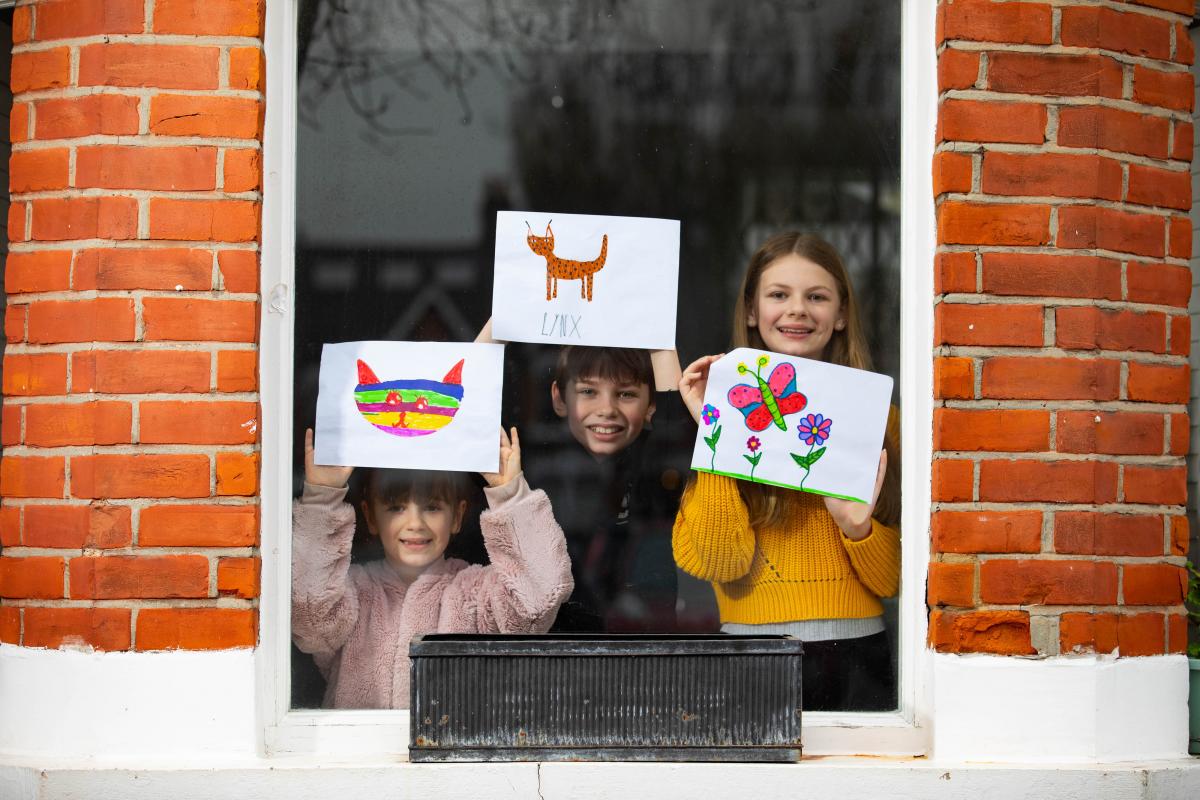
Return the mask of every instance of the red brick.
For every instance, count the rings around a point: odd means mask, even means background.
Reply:
[[[932,464],[932,496],[935,501],[951,502],[968,501],[973,500],[973,462],[964,460],[935,459]]]
[[[1022,611],[985,611],[958,613],[935,610],[930,615],[930,645],[939,652],[961,653],[968,652],[1008,655],[1030,655],[1036,652],[1031,643],[1028,612]]]
[[[258,235],[260,206],[256,201],[236,200],[182,200],[159,198],[151,198],[150,203],[150,238],[201,241],[240,242],[255,241]]]
[[[1164,620],[1163,615],[1158,613],[1148,613],[1144,614],[1119,615],[1117,619],[1117,632],[1120,656],[1142,656],[1163,654],[1165,649]]]
[[[88,506],[62,506],[30,505],[25,508],[24,537],[27,546],[34,547],[80,549],[106,549],[127,547],[132,544],[131,509],[125,506],[114,506],[96,504]]]
[[[258,255],[255,251],[243,250],[223,250],[218,252],[218,263],[223,283],[223,287],[227,292],[244,293],[258,293]]]
[[[1096,614],[1077,612],[1069,612],[1061,615],[1059,620],[1060,640],[1060,651],[1065,654],[1090,652],[1103,653],[1110,653],[1118,647],[1117,628],[1117,615],[1108,613]]]
[[[133,300],[129,298],[102,297],[97,299],[74,301],[41,301],[30,304],[28,319],[28,340],[32,343],[95,342],[108,341],[119,342],[135,340],[135,316]]]
[[[50,148],[34,150],[19,151],[12,154],[10,160],[10,174],[9,189],[12,194],[63,189],[67,188],[69,179],[69,150],[65,148]]]
[[[74,289],[79,290],[99,289],[104,290],[140,289],[179,291],[208,290],[212,288],[213,253],[209,250],[176,248],[146,250],[123,248],[87,250],[78,253],[74,269]]]
[[[1165,72],[1138,65],[1134,66],[1133,100],[1138,103],[1184,111],[1192,111],[1193,102],[1194,80],[1189,71]]]
[[[1172,217],[1169,224],[1169,240],[1168,255],[1175,258],[1188,259],[1192,254],[1192,227],[1189,217]]]
[[[65,561],[58,557],[0,557],[0,597],[24,599],[55,599],[62,598],[64,594]]]
[[[973,361],[969,358],[953,358],[939,357],[934,359],[934,394],[937,399],[972,399],[974,395],[974,368]]]
[[[1160,467],[1144,465],[1126,464],[1124,468],[1124,501],[1128,503],[1142,503],[1164,505],[1181,505],[1187,502],[1186,473],[1185,467]]]
[[[1187,615],[1182,614],[1167,614],[1168,644],[1167,652],[1173,654],[1181,654],[1186,653],[1188,641],[1187,629],[1188,625]]]
[[[21,609],[17,607],[0,606],[0,642],[10,644],[20,644],[21,624]],[[28,10],[28,6],[16,10],[18,14],[23,10]]]
[[[937,305],[935,309],[935,344],[1014,346],[1042,346],[1044,339],[1044,311],[1041,306],[1025,305],[996,305],[943,303]]]
[[[57,395],[66,394],[67,360],[66,354],[48,353],[46,354],[19,354],[5,355],[3,359],[3,394],[7,396],[36,396]]]
[[[953,192],[970,192],[972,183],[972,157],[968,154],[949,151],[935,153],[933,167],[933,184],[935,196]]]
[[[37,6],[36,38],[40,41],[111,34],[131,34],[143,32],[145,4],[142,0],[71,0],[71,2],[45,2]]]
[[[207,497],[210,490],[210,465],[208,457],[203,455],[120,455],[73,456],[71,462],[71,490],[74,497],[94,499],[118,498]]]
[[[1064,147],[1096,148],[1166,159],[1169,143],[1169,118],[1111,108],[1094,106],[1071,106],[1061,108],[1059,112],[1058,143]]]
[[[976,52],[947,48],[938,56],[938,91],[943,92],[955,89],[965,89],[974,87],[978,79],[980,60],[980,54]]]
[[[216,493],[220,496],[255,496],[258,492],[258,458],[256,454],[233,453],[218,453],[216,459]]]
[[[1086,298],[1121,300],[1121,266],[1118,260],[1093,256],[1051,255],[1016,253],[989,253],[982,255],[982,275],[983,291],[989,294]]]
[[[1054,153],[1036,154],[1015,154],[999,152],[989,152],[983,157],[982,188],[985,193],[996,195],[1076,197],[1121,200],[1122,180],[1122,166],[1113,159],[1089,155],[1070,155]]]
[[[154,33],[173,34],[230,36],[260,37],[263,29],[264,0],[156,0],[153,27]]]
[[[1193,124],[1174,121],[1173,126],[1174,131],[1170,157],[1173,159],[1191,162],[1193,154],[1193,139],[1194,133]]]
[[[245,599],[250,599],[258,597],[260,592],[259,579],[259,559],[251,557],[241,557],[237,558],[223,558],[218,561],[217,580],[217,587],[220,595],[230,595]]]
[[[1162,216],[1130,213],[1113,209],[1086,205],[1060,208],[1059,214],[1057,245],[1063,248],[1091,249],[1096,248],[1160,258],[1165,255],[1164,237],[1165,220]]]
[[[1157,515],[1112,514],[1085,512],[1069,512],[1061,511],[1054,514],[1054,552],[1065,554],[1094,555],[1156,556],[1163,554],[1163,518]]]
[[[1166,316],[1159,312],[1138,312],[1113,310],[1082,306],[1057,308],[1055,314],[1056,343],[1065,349],[1131,350],[1160,353],[1166,351]]]
[[[256,191],[261,188],[261,152],[254,149],[241,148],[225,150],[223,184],[225,192],[232,193]]]
[[[945,99],[939,105],[939,137],[941,141],[960,141],[1029,144],[1042,144],[1045,140],[1047,117],[1046,107],[1040,104],[954,99]]]
[[[1117,499],[1117,464],[1110,462],[1075,461],[984,460],[980,466],[979,499],[983,502],[1110,503]]]
[[[180,443],[203,444],[248,444],[257,440],[257,403],[244,402],[142,401],[139,408],[140,442],[147,444],[171,444]]]
[[[210,90],[218,88],[219,48],[185,45],[155,45],[112,43],[84,45],[79,50],[79,86],[155,87],[165,89],[183,89]]]
[[[987,88],[994,92],[1060,96],[1094,96],[1120,99],[1123,94],[1123,70],[1120,64],[1112,58],[1098,55],[1070,55],[1003,51],[988,53]]]
[[[14,8],[12,22],[12,38],[13,44],[21,44],[29,42],[32,37],[32,6],[23,6]]]
[[[1129,412],[1085,411],[1064,411],[1057,412],[1056,448],[1059,452],[1084,453],[1161,455],[1164,447],[1164,419],[1162,414]]]
[[[139,613],[136,635],[136,649],[140,651],[178,649],[206,650],[255,646],[257,639],[257,613],[251,609],[201,608],[146,608]]]
[[[26,307],[22,305],[9,305],[4,311],[4,332],[6,340],[13,343],[25,341],[25,327]]]
[[[257,331],[257,308],[254,302],[208,300],[188,298],[144,298],[143,313],[146,340],[254,342]]]
[[[131,639],[131,610],[120,608],[55,608],[27,607],[25,611],[24,636],[24,647],[60,648],[65,645],[88,645],[100,651],[121,651],[130,649]]]
[[[1176,556],[1187,555],[1189,542],[1189,524],[1188,517],[1184,515],[1174,515],[1169,517],[1170,523],[1170,546],[1168,554]]]
[[[19,546],[22,541],[21,520],[22,506],[4,505],[0,510],[0,547],[12,547]]]
[[[1170,414],[1170,440],[1168,451],[1169,455],[1183,456],[1187,454],[1190,439],[1189,418],[1188,414]]]
[[[1127,201],[1138,204],[1186,210],[1191,207],[1191,176],[1189,171],[1166,170],[1131,163],[1129,170],[1129,179]]]
[[[257,390],[257,351],[219,351],[217,363],[217,391],[222,392],[251,392]]]
[[[27,407],[25,440],[27,444],[37,447],[56,447],[74,445],[111,445],[131,442],[132,422],[132,406],[128,402],[92,401],[81,403],[59,404],[34,404]]]
[[[30,204],[19,202],[10,203],[7,222],[9,239],[10,242],[20,242],[28,240],[28,234],[26,226],[26,211]]]
[[[1181,605],[1186,592],[1187,576],[1182,567],[1170,564],[1125,564],[1122,568],[1122,590],[1123,600],[1126,605]]]
[[[1130,362],[1127,383],[1128,399],[1138,401],[1185,404],[1189,401],[1189,367],[1185,365],[1175,366]]]
[[[28,292],[39,292],[62,291],[69,288],[70,280],[72,253],[68,250],[48,250],[27,252],[10,252],[7,257],[4,275],[5,293],[14,294]]]
[[[1195,9],[1195,0],[1124,0],[1134,5],[1145,6],[1187,15],[1191,18]]]
[[[1126,271],[1127,279],[1128,299],[1132,302],[1148,303],[1186,308],[1191,294],[1191,273],[1189,267],[1169,264],[1129,262]]]
[[[10,115],[10,145],[24,142],[30,138],[29,127],[29,111],[31,103],[14,103]]]
[[[934,410],[934,436],[933,449],[941,451],[999,451],[1003,452],[1044,451],[1049,450],[1050,415],[1047,411],[1012,409],[992,409],[974,410],[939,408]]]
[[[39,497],[62,498],[65,484],[65,460],[61,457],[30,457],[4,456],[0,461],[0,495],[7,497]]]
[[[231,47],[229,53],[229,88],[237,90],[262,90],[265,71],[265,63],[262,50],[258,47]]]
[[[207,557],[198,555],[170,555],[166,556],[125,556],[79,557],[70,559],[70,597],[76,599],[179,598],[200,598],[208,596],[209,580],[209,562]]]
[[[136,199],[124,197],[72,197],[43,199],[33,201],[32,239],[46,241],[99,238],[112,239],[134,239],[137,235],[138,211]]]
[[[931,517],[931,531],[934,551],[942,553],[992,553],[1001,552],[1024,553],[1039,553],[1041,546],[1042,512],[1037,511],[967,511],[963,512],[937,511]]]
[[[1185,314],[1171,316],[1169,321],[1170,331],[1170,340],[1169,353],[1186,356],[1190,354],[1190,317]]]
[[[938,41],[955,39],[1022,44],[1049,44],[1052,40],[1052,21],[1050,5],[1026,2],[995,3],[984,0],[953,0],[938,5],[937,17]]]
[[[257,507],[242,505],[166,505],[149,507],[141,511],[139,525],[139,545],[146,547],[249,547],[258,543],[258,522]]]
[[[1175,28],[1176,54],[1173,61],[1186,65],[1192,65],[1194,62],[1194,47],[1191,41],[1189,27],[1182,24],[1176,23]],[[1189,17],[1194,16],[1192,11],[1187,12]]]
[[[117,135],[134,135],[139,129],[138,98],[120,95],[96,94],[73,98],[39,100],[34,104],[36,108],[34,138],[43,140],[80,137],[98,134]]]
[[[206,392],[210,389],[211,369],[210,353],[173,350],[110,351],[79,351],[72,355],[73,390],[77,392],[96,392],[117,394]]]
[[[938,208],[938,239],[941,244],[973,244],[1027,246],[1048,244],[1050,240],[1049,224],[1051,207],[1044,205],[1001,204],[987,204],[953,201],[944,201]]]
[[[971,252],[940,252],[935,255],[934,277],[935,283],[935,293],[939,294],[951,292],[976,292],[976,265],[975,254]]]
[[[949,606],[972,607],[974,603],[974,565],[969,563],[962,564],[954,563],[935,562],[930,564],[927,585],[927,602],[929,606]]]
[[[1120,52],[1157,59],[1168,59],[1170,54],[1171,24],[1168,20],[1139,13],[1125,13],[1106,8],[1070,6],[1063,8],[1061,14],[1060,41],[1064,46],[1094,48]]]
[[[150,132],[157,135],[256,139],[261,138],[263,109],[261,101],[246,98],[204,97],[189,95],[158,95],[151,100],[150,115]]]
[[[23,406],[5,404],[0,415],[0,445],[7,447],[21,444],[21,422],[23,410]]]
[[[1117,603],[1118,570],[1113,563],[1074,560],[1056,561],[1033,559],[1014,560],[988,560],[980,565],[980,597],[983,602],[1028,605],[1109,605]]]
[[[216,186],[217,151],[213,147],[160,147],[102,145],[77,148],[76,185],[82,188],[134,189],[186,191],[213,190]]]
[[[70,52],[66,46],[52,49],[12,54],[10,86],[13,96],[25,92],[66,87],[70,80]]]

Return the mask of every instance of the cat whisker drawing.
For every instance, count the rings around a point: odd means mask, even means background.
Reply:
[[[607,259],[608,239],[607,233],[603,235],[601,248],[598,257],[590,261],[582,261],[560,258],[554,254],[555,244],[554,235],[550,225],[551,221],[547,223],[545,236],[536,236],[527,222],[527,243],[532,251],[546,259],[546,301],[557,298],[558,280],[580,280],[581,299],[592,301],[594,275],[604,268]]]

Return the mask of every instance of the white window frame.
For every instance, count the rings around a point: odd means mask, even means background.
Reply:
[[[262,419],[261,508],[262,594],[260,604],[260,645],[255,654],[259,750],[264,755],[303,754],[331,759],[393,757],[406,755],[408,736],[407,711],[290,711],[290,585],[292,468],[295,202],[297,0],[267,0],[265,48],[267,68],[262,256],[262,301],[259,360],[261,405],[270,411]],[[929,746],[930,699],[925,582],[928,567],[931,470],[934,217],[931,172],[937,104],[934,0],[902,0],[901,143],[901,384],[903,456],[902,589],[899,604],[899,711],[887,713],[806,712],[803,731],[805,754],[842,754],[921,755]]]

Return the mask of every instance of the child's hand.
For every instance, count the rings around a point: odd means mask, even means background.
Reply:
[[[871,516],[879,496],[886,472],[887,464],[887,451],[882,449],[879,464],[876,482],[871,503],[867,504],[825,496],[824,501],[827,509],[847,538],[856,541],[864,539],[871,531]]]
[[[309,484],[337,488],[345,488],[354,467],[316,465],[314,461],[314,436],[312,428],[307,428],[305,435],[304,455],[305,463],[305,482]]]
[[[501,428],[500,435],[500,448],[499,471],[494,473],[480,472],[489,486],[493,488],[507,484],[521,473],[520,445],[517,430],[514,426],[511,430],[511,439]]]
[[[719,354],[702,357],[693,362],[685,369],[679,382],[679,390],[684,403],[695,422],[699,425],[704,396],[707,385],[709,369],[714,362],[722,358],[725,354]]]

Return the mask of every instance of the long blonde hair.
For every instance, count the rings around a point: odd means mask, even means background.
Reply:
[[[762,273],[779,258],[793,254],[824,268],[835,280],[845,324],[841,330],[834,330],[821,360],[864,370],[872,370],[872,361],[861,323],[860,312],[849,274],[839,254],[831,244],[815,235],[791,231],[772,236],[752,255],[746,269],[733,319],[732,346],[766,349],[758,328],[749,322],[755,304]],[[900,457],[897,424],[890,418],[884,444],[889,458],[883,484],[873,516],[889,526],[899,521],[900,502],[899,491]],[[748,509],[751,525],[756,527],[777,524],[782,513],[782,500],[791,490],[745,481],[737,481],[739,491]]]

